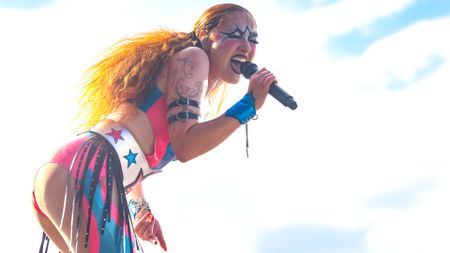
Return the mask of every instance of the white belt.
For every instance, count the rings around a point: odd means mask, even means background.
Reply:
[[[119,157],[122,169],[124,180],[123,184],[126,189],[150,175],[161,172],[161,170],[152,170],[149,165],[143,151],[133,136],[125,127],[118,123],[113,121],[110,121],[91,131],[99,134],[105,138],[115,149]]]

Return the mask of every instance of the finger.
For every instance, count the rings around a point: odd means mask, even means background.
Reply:
[[[149,212],[147,215],[145,215],[141,214],[141,212],[137,214],[142,215],[142,217],[141,217],[136,220],[135,220],[134,224],[136,224],[135,226],[135,230],[141,230],[143,225],[146,223],[142,221],[146,220],[148,217]]]
[[[153,215],[149,215],[148,217],[147,215],[147,221],[149,226],[147,228],[146,232],[149,236],[149,240],[154,239],[155,237],[155,220]]]
[[[164,251],[167,251],[167,246],[162,232],[161,228],[158,221],[155,222],[158,222],[157,226],[156,227],[156,237],[161,247]]]
[[[263,76],[270,71],[266,70],[268,69],[263,68],[261,69],[256,73],[252,76],[255,81],[260,82],[258,81],[262,80]]]
[[[274,75],[270,75],[270,77],[269,75],[265,81],[264,86],[264,87],[266,91],[269,91],[271,85],[273,84],[277,84],[277,80],[275,76]]]
[[[255,74],[257,75],[261,75],[259,74],[269,71],[264,67],[262,67],[262,68],[258,70]]]
[[[251,91],[256,88],[254,87],[257,86],[261,85],[264,81],[264,76],[271,72],[264,68],[260,69],[260,70],[250,77],[250,81],[248,89],[248,91]],[[256,87],[257,89],[259,88],[257,87]]]
[[[135,231],[139,231],[143,229],[142,228],[144,224],[143,220],[145,219],[143,217],[141,218],[134,223],[135,224],[134,229],[135,227]]]
[[[268,71],[267,71],[263,73],[262,73],[260,77],[259,77],[257,81],[259,85],[265,86],[263,87],[266,88],[272,84],[272,83],[276,81],[276,77],[275,76],[272,72]]]
[[[147,222],[143,222],[145,223],[141,229],[140,231],[136,231],[136,232],[142,240],[150,241],[153,237],[152,231],[151,224]]]
[[[136,226],[135,229],[136,234],[143,240],[149,241],[155,238],[154,233],[154,221],[153,223],[154,218],[152,218],[153,216],[149,214],[147,214],[144,220],[142,220],[138,225],[140,226]]]
[[[154,229],[154,223],[150,217],[148,216],[147,215],[147,219],[142,222],[146,225],[142,225],[142,226],[141,230],[137,231],[136,232],[141,239],[143,240],[152,242],[155,238]]]

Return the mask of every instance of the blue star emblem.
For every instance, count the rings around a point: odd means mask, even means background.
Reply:
[[[131,149],[129,149],[129,153],[125,156],[122,156],[127,160],[128,164],[127,168],[129,168],[133,163],[136,164],[136,155],[137,157],[138,153],[133,153]]]

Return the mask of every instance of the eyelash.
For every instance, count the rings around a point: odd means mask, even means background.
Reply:
[[[241,39],[242,37],[243,36],[233,35],[227,35],[231,38]],[[256,44],[260,43],[259,42],[255,40],[249,39],[250,42]]]

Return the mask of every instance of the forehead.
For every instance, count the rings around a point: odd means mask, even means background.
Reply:
[[[243,11],[236,11],[229,14],[225,15],[222,21],[217,27],[218,29],[223,30],[235,30],[237,25],[240,30],[245,31],[247,27],[249,28],[251,32],[256,32],[256,28],[257,29],[255,20],[247,13]]]

